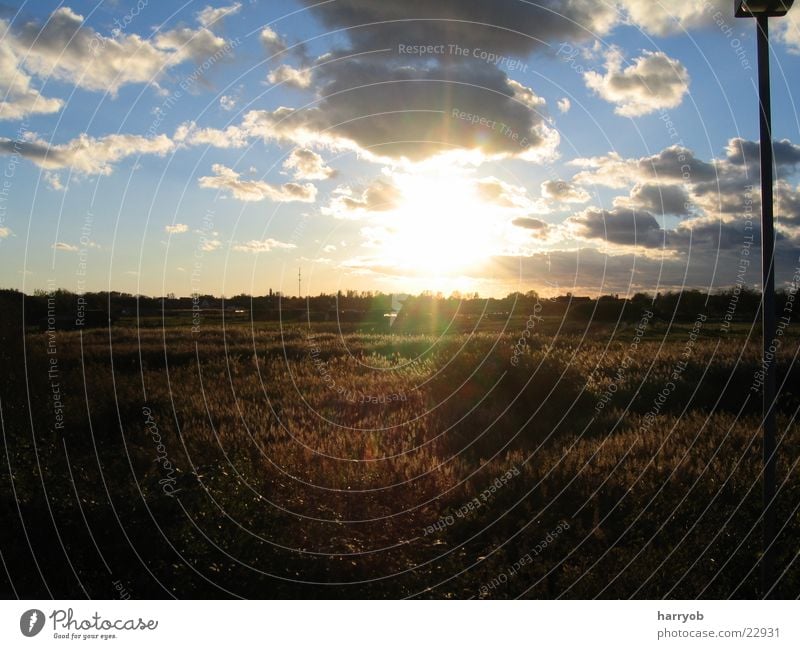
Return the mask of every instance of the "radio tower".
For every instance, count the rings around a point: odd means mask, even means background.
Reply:
[[[298,297],[302,297],[301,282],[301,268],[298,268]]]

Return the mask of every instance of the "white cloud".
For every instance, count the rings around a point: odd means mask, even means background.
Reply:
[[[243,244],[238,244],[233,246],[233,250],[241,252],[255,253],[268,252],[277,249],[291,249],[296,248],[296,244],[286,243],[270,238],[263,240],[252,240]]]
[[[733,2],[726,0],[704,0],[700,2],[669,2],[649,0],[619,0],[622,7],[626,10],[629,21],[635,25],[656,36],[663,36],[713,24],[715,15],[719,15],[729,18],[729,24],[733,25],[735,20],[733,16]]]
[[[57,250],[69,252],[78,252],[78,247],[67,243],[61,242],[57,242],[52,245],[52,249]]]
[[[0,226],[0,239],[9,238],[7,237],[11,236],[12,232],[9,228],[4,226]]]
[[[216,22],[229,15],[233,15],[239,12],[242,6],[240,2],[236,2],[231,5],[216,7],[206,6],[205,8],[198,12],[197,17],[198,23],[204,27],[212,27]]]
[[[174,224],[165,226],[165,232],[171,234],[179,234],[188,232],[189,229],[187,224],[178,223]]]
[[[222,148],[238,148],[246,145],[250,137],[249,133],[244,129],[237,126],[230,126],[225,129],[205,128],[199,128],[194,121],[182,123],[173,134],[173,140],[180,145],[191,146],[201,145]]]
[[[115,37],[106,37],[83,25],[84,18],[67,7],[61,7],[53,12],[45,24],[27,23],[17,32],[8,32],[6,38],[13,48],[24,55],[24,65],[27,70],[44,78],[53,78],[72,82],[81,87],[92,90],[107,90],[113,94],[125,83],[146,83],[155,80],[169,58],[169,54],[160,51],[150,42],[135,35],[122,35]]]
[[[173,149],[173,142],[165,135],[149,138],[138,135],[114,134],[96,138],[83,134],[64,144],[51,145],[29,132],[21,142],[0,138],[0,154],[11,155],[16,153],[47,170],[70,169],[78,173],[107,175],[111,173],[113,164],[129,156],[147,154],[164,155]]]
[[[543,215],[549,211],[546,205],[541,201],[531,198],[524,187],[507,183],[494,177],[488,177],[478,180],[475,184],[476,195],[485,202],[495,207],[522,210],[526,213],[534,212]]]
[[[283,38],[282,38],[271,28],[267,26],[260,32],[260,40],[269,55],[273,55],[281,52],[286,49],[286,44]]]
[[[340,186],[334,192],[334,196],[329,205],[321,209],[323,214],[343,219],[356,219],[370,213],[390,211],[398,206],[402,198],[400,190],[389,178],[376,178],[368,186],[359,192],[355,192],[348,186]]]
[[[268,81],[272,84],[283,84],[294,87],[304,89],[310,86],[312,78],[310,69],[298,69],[286,64],[284,64],[273,70],[268,75]]]
[[[302,180],[322,180],[330,178],[336,174],[335,170],[326,165],[322,157],[312,150],[303,148],[299,149],[294,149],[286,160],[283,165],[284,169],[290,170],[294,170],[294,178]]]
[[[124,33],[117,29],[107,36],[86,25],[83,16],[63,5],[57,9],[42,23],[28,21],[13,29],[4,21],[0,21],[0,28],[4,33],[0,69],[0,86],[6,89],[10,88],[7,70],[9,66],[24,68],[23,75],[11,84],[16,100],[1,110],[9,118],[22,111],[25,104],[30,104],[30,112],[55,112],[61,105],[60,100],[37,97],[36,91],[31,89],[25,74],[35,75],[44,79],[52,79],[70,82],[83,89],[109,92],[113,97],[125,84],[140,83],[156,84],[167,70],[189,59],[197,60],[215,55],[226,46],[226,41],[203,26],[196,29],[184,27],[160,33],[152,40],[133,33]]]
[[[63,191],[65,187],[62,182],[59,174],[54,172],[48,171],[44,171],[44,177],[45,181],[52,190],[57,191]]]
[[[790,13],[785,17],[773,22],[776,25],[775,30],[775,36],[778,41],[783,43],[791,54],[800,55],[800,20],[798,20],[796,10],[795,13]]]
[[[216,250],[221,247],[222,243],[219,239],[209,239],[203,238],[201,241],[201,250],[205,252],[211,252]]]
[[[585,203],[591,198],[587,191],[571,182],[562,180],[549,180],[541,183],[541,191],[543,198],[556,202],[565,203]]]
[[[615,112],[623,116],[632,117],[644,115],[662,108],[673,108],[679,105],[688,91],[689,75],[686,69],[680,61],[668,57],[665,53],[644,51],[627,67],[623,68],[623,55],[618,49],[612,48],[606,56],[606,72],[604,76],[594,71],[585,72],[584,77],[587,87],[607,101],[617,105]]]
[[[562,114],[566,114],[570,110],[571,106],[571,102],[569,98],[563,97],[557,101],[557,106],[559,110]]]
[[[231,111],[235,108],[237,101],[235,97],[227,95],[223,95],[220,99],[220,105],[222,109],[227,111]]]
[[[213,164],[212,169],[213,175],[199,178],[200,187],[228,192],[236,199],[249,202],[255,202],[267,199],[276,202],[315,202],[317,191],[313,184],[286,183],[279,185],[275,185],[259,180],[249,180],[241,178],[240,174],[231,169],[220,164]]]
[[[17,120],[29,115],[54,113],[60,110],[64,103],[61,99],[44,97],[31,84],[32,78],[19,67],[19,60],[7,41],[0,41],[0,95],[2,99],[0,103],[0,120]],[[7,24],[0,20],[0,30],[7,30]]]
[[[198,61],[212,57],[219,52],[223,51],[226,45],[226,41],[206,28],[195,29],[183,27],[156,35],[155,44],[160,50],[175,52],[170,55],[169,62],[173,65],[188,59],[193,59]]]

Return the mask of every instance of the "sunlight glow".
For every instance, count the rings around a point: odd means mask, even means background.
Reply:
[[[378,258],[401,271],[438,276],[449,276],[475,269],[502,249],[508,218],[495,206],[482,202],[476,193],[474,181],[456,172],[442,172],[434,175],[403,175],[395,179],[403,197],[400,206],[380,216],[371,228],[364,230],[371,237]]]

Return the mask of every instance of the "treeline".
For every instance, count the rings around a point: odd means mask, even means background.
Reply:
[[[425,292],[414,296],[408,295],[350,291],[306,297],[286,296],[271,292],[265,296],[236,295],[228,298],[205,295],[155,297],[115,292],[102,292],[77,294],[61,289],[48,293],[40,290],[29,296],[15,290],[0,290],[0,303],[4,320],[24,320],[27,326],[39,326],[54,315],[61,324],[73,320],[83,320],[84,326],[97,326],[99,320],[191,314],[205,318],[224,315],[268,320],[295,319],[362,321],[380,321],[389,317],[398,319],[478,317],[500,319],[518,315],[560,316],[574,319],[603,321],[636,320],[648,309],[656,319],[692,321],[701,313],[713,318],[729,322],[753,321],[758,315],[761,293],[748,288],[735,288],[709,294],[694,290],[660,292],[654,295],[642,292],[627,298],[609,294],[594,298],[569,294],[550,298],[541,297],[534,291],[512,293],[502,298],[483,298],[476,294],[454,294],[447,296]],[[776,313],[794,319],[797,309],[793,291],[781,290],[776,293]]]

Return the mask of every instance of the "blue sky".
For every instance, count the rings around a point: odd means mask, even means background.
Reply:
[[[0,149],[5,184],[0,202],[0,286],[24,289],[115,290],[148,294],[296,292],[296,270],[302,266],[306,290],[469,291],[499,295],[514,290],[581,293],[654,291],[689,285],[711,290],[757,279],[756,257],[743,277],[738,272],[749,235],[757,235],[758,195],[746,189],[758,183],[755,24],[732,16],[731,1],[682,2],[680,10],[651,1],[525,3],[518,0],[450,2],[338,0],[316,4],[309,1],[141,2],[32,2],[2,6]],[[800,263],[799,130],[793,88],[800,87],[800,33],[795,11],[773,22],[773,118],[778,174],[778,280],[785,283]]]

